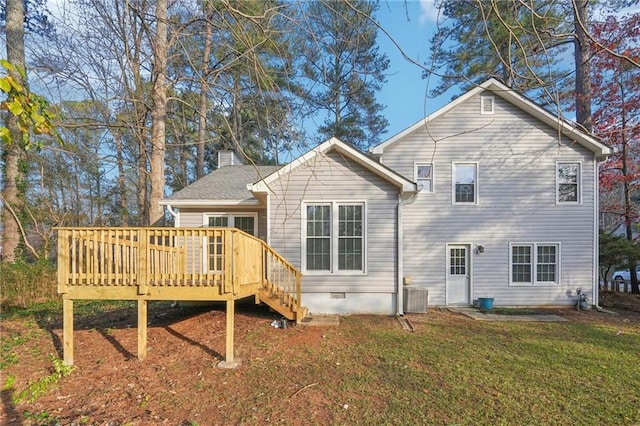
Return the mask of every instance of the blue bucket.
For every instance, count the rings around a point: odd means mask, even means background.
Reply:
[[[484,310],[491,310],[493,306],[494,300],[494,298],[478,298],[478,305],[479,309]]]

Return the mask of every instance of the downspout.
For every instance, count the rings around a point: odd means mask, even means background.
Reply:
[[[402,213],[403,207],[414,202],[417,198],[417,193],[401,193],[398,195],[397,216],[397,297],[396,316],[404,316],[403,307],[404,302],[403,285],[403,217]]]
[[[271,203],[270,194],[271,193],[267,192],[266,197],[266,228],[267,226],[266,233],[266,241],[267,245],[271,246]]]
[[[167,210],[174,218],[174,227],[176,227],[176,228],[180,226],[179,219],[179,212],[176,212],[169,203],[166,206]]]
[[[594,263],[594,277],[592,293],[593,305],[596,309],[602,309],[599,305],[599,180],[598,169],[599,169],[597,156],[594,154],[594,192],[595,190],[594,199],[594,245],[593,249]]]

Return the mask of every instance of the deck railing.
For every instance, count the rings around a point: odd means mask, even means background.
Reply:
[[[147,295],[149,300],[218,300],[255,294],[260,289],[268,288],[295,305],[300,301],[300,272],[263,241],[234,228],[58,228],[58,291],[72,298],[134,298]]]

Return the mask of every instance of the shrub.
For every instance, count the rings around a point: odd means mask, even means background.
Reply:
[[[45,260],[29,263],[22,261],[14,263],[0,262],[1,292],[1,302],[2,308],[9,308],[13,307],[22,308],[27,308],[39,303],[54,301],[59,299],[57,292],[56,268],[54,264]]]

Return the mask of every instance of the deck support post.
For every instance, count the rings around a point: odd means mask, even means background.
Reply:
[[[70,366],[74,364],[73,347],[73,335],[74,331],[73,316],[73,300],[65,297],[63,300],[63,356],[64,364]]]
[[[138,349],[137,351],[139,360],[143,360],[147,354],[147,328],[148,306],[148,300],[144,299],[138,299]]]
[[[240,364],[239,360],[234,359],[234,329],[235,307],[235,301],[231,296],[226,302],[226,345],[225,349],[226,351],[225,360],[219,363],[217,367],[228,369],[237,368]]]

